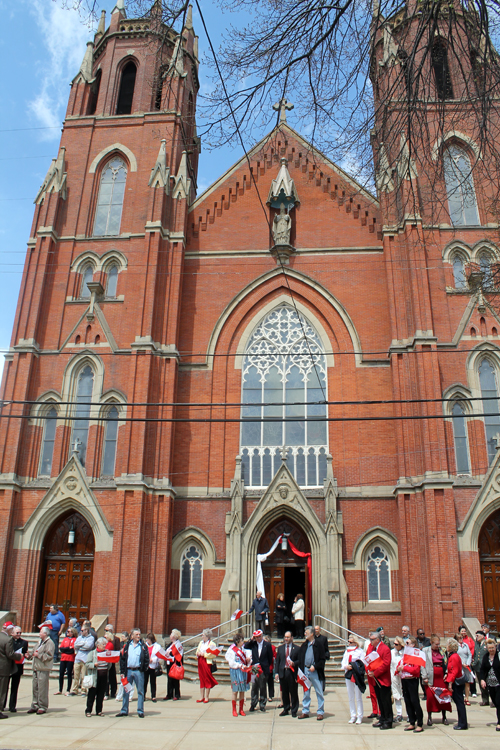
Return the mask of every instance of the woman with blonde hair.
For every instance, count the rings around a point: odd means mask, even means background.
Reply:
[[[403,692],[400,673],[396,670],[402,659],[405,644],[403,638],[398,635],[394,640],[394,646],[391,650],[391,687],[397,714],[396,719],[397,722],[401,722],[403,718],[402,705]]]
[[[174,664],[182,664],[183,648],[181,641],[180,642],[181,632],[177,629],[173,629],[169,637],[169,640],[165,639],[166,654],[173,660],[171,662],[167,662],[167,694],[163,700],[168,700],[172,699],[175,701],[180,699],[180,680],[170,677],[170,671]]]
[[[348,723],[353,724],[362,724],[363,712],[362,693],[358,684],[362,679],[364,685],[364,677],[361,677],[356,671],[356,666],[353,667],[353,663],[360,661],[364,658],[365,654],[361,648],[358,640],[353,634],[349,634],[348,643],[342,659],[341,665],[345,673],[345,679],[349,702],[350,712],[350,719]]]
[[[452,692],[452,698],[456,706],[458,715],[458,722],[452,728],[456,730],[468,730],[466,710],[464,700],[464,684],[456,682],[458,680],[462,681],[463,673],[462,661],[458,653],[459,644],[456,639],[450,638],[447,642],[447,651],[448,655],[447,670],[444,680],[448,687]]]
[[[465,706],[471,706],[469,699],[470,695],[470,684],[472,681],[471,665],[472,661],[472,654],[468,644],[467,643],[461,630],[455,635],[455,639],[458,643],[458,652],[457,652],[461,659],[463,667],[467,667],[464,672],[468,679],[465,684]]]
[[[204,629],[202,633],[202,639],[197,647],[196,654],[198,661],[198,672],[200,683],[200,698],[196,703],[208,703],[211,688],[219,684],[212,675],[212,667],[215,663],[215,656],[207,652],[217,649],[216,645],[212,639],[212,631],[209,629]]]

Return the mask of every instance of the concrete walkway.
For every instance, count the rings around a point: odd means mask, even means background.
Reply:
[[[57,688],[55,681],[51,680],[50,706],[47,715],[27,715],[31,694],[31,679],[23,678],[20,689],[17,714],[9,714],[9,718],[0,722],[0,749],[20,750],[196,750],[319,750],[337,748],[348,750],[405,750],[409,748],[424,748],[428,750],[489,750],[500,741],[500,733],[495,733],[496,711],[487,707],[479,707],[479,699],[473,699],[473,705],[468,710],[469,732],[456,732],[452,727],[456,717],[456,710],[451,715],[450,726],[436,724],[419,735],[403,731],[405,723],[397,724],[393,730],[383,732],[371,726],[372,720],[364,719],[362,726],[350,725],[346,691],[342,687],[327,689],[324,722],[317,722],[313,713],[309,719],[300,721],[289,716],[279,717],[278,700],[269,704],[265,714],[257,712],[236,719],[232,717],[229,687],[217,687],[212,691],[210,704],[196,704],[199,693],[197,685],[184,682],[181,687],[183,698],[177,702],[163,702],[166,678],[159,679],[160,700],[155,704],[148,700],[145,705],[145,719],[137,718],[135,701],[131,703],[132,712],[128,718],[115,718],[121,705],[113,699],[104,703],[104,717],[85,717],[85,698],[52,695]],[[366,716],[372,711],[366,697],[364,703]],[[313,696],[311,709],[315,710],[316,702]]]

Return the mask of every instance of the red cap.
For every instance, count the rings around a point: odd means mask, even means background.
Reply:
[[[5,622],[3,626],[5,628],[14,627],[14,625],[13,623],[9,621],[10,622]]]

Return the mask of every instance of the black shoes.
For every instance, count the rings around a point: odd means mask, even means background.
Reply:
[[[289,712],[284,710],[278,715],[280,716],[284,716],[289,715]]]
[[[116,717],[124,717],[129,715],[121,712],[117,714],[116,713]]]

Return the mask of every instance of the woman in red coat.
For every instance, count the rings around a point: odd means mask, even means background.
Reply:
[[[447,642],[448,661],[447,666],[447,673],[444,679],[452,693],[452,698],[456,706],[458,715],[458,722],[452,728],[456,730],[468,730],[466,710],[464,700],[464,685],[457,684],[456,680],[462,676],[463,672],[461,659],[457,652],[459,645],[456,639],[450,638]]]

